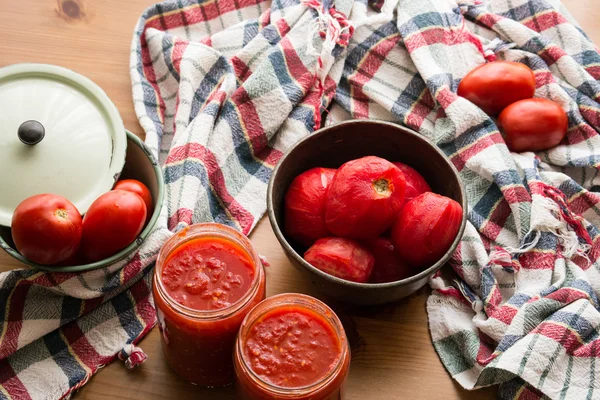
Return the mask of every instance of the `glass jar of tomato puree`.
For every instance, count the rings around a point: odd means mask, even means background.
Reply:
[[[247,400],[339,400],[344,399],[343,387],[349,371],[350,351],[344,329],[339,319],[331,309],[320,301],[307,295],[295,294],[283,294],[268,298],[257,306],[247,315],[242,324],[237,338],[234,353],[234,365],[236,374],[238,397]]]
[[[194,384],[211,387],[224,386],[232,383],[234,379],[232,355],[237,332],[244,318],[252,308],[265,298],[265,274],[259,257],[248,238],[234,229],[221,224],[207,223],[192,225],[177,233],[166,242],[159,252],[153,279],[153,293],[162,339],[163,352],[170,366],[181,376]]]

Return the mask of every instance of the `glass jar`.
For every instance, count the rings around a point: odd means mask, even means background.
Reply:
[[[349,371],[350,357],[350,350],[344,329],[339,319],[329,307],[320,301],[307,295],[297,294],[282,294],[265,299],[247,315],[240,328],[234,351],[234,364],[236,376],[236,386],[238,398],[248,400],[344,400],[344,385]],[[248,341],[255,335],[267,338],[271,336],[268,332],[258,333],[252,329],[267,320],[282,321],[281,316],[288,312],[292,313],[296,310],[308,310],[323,324],[329,325],[332,336],[339,345],[339,352],[335,361],[331,364],[328,372],[318,377],[312,382],[308,382],[300,387],[290,387],[278,386],[268,379],[255,372],[249,352],[254,351],[250,347],[246,348]],[[293,331],[280,327],[275,327],[273,331],[285,331],[290,338]],[[281,347],[274,346],[274,349],[282,351],[284,346],[279,342]],[[299,360],[298,353],[292,355],[292,360]],[[281,367],[274,367],[272,371],[283,371]],[[291,322],[292,326],[299,324],[297,320]],[[315,332],[311,327],[307,327],[308,331]],[[315,351],[316,358],[320,356],[318,351]],[[272,356],[268,355],[263,360],[268,360]],[[305,361],[301,360],[301,365],[305,365]],[[254,356],[259,357],[259,351]],[[294,340],[295,346],[299,343]],[[310,362],[315,363],[314,359]]]
[[[224,225],[213,223],[204,223],[190,226],[172,236],[163,246],[159,253],[153,278],[153,293],[161,337],[162,349],[169,365],[182,377],[195,384],[210,387],[224,386],[232,383],[234,379],[232,356],[236,336],[241,323],[250,310],[265,298],[265,273],[258,255],[248,238],[234,229]],[[184,306],[170,295],[163,281],[163,269],[170,260],[169,256],[179,254],[174,251],[183,251],[199,240],[210,242],[212,239],[246,255],[254,268],[254,273],[248,289],[238,300],[223,308],[208,310],[200,310]]]

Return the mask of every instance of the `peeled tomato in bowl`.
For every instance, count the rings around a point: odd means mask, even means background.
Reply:
[[[307,247],[313,244],[317,240],[330,235],[325,222],[325,205],[327,190],[335,174],[335,169],[317,167],[308,170],[295,177],[285,195],[284,212],[284,221],[285,231],[288,236],[295,241],[300,244]]]
[[[368,156],[347,162],[339,168],[334,177],[327,194],[325,213],[325,220],[327,228],[334,236],[362,239],[377,237],[389,228],[394,221],[403,204],[406,184],[403,172],[386,159],[373,156]]]

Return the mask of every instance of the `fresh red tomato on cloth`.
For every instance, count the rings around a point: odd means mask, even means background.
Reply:
[[[131,179],[127,179],[118,181],[113,190],[123,190],[135,193],[139,195],[143,200],[146,206],[147,212],[146,223],[150,219],[153,213],[153,200],[152,195],[148,187],[141,182],[137,180]]]
[[[83,220],[83,230],[81,242],[81,253],[88,262],[94,262],[112,256],[132,243],[136,238],[143,228],[146,217],[146,206],[143,199],[137,194],[122,190],[113,190],[102,195],[92,203]]]
[[[534,98],[516,102],[507,107],[499,116],[498,123],[504,134],[506,143],[511,151],[517,152],[546,150],[559,144],[565,136],[568,128],[568,118],[564,110],[556,103],[550,100],[541,98]]]
[[[13,214],[11,226],[13,240],[18,251],[26,258],[36,263],[44,265],[51,265],[59,263],[72,257],[76,254],[82,235],[82,219],[80,213],[70,201],[63,197],[51,194],[39,194],[26,199],[18,205]]]
[[[504,108],[517,101],[533,97],[536,87],[534,74],[530,68],[523,64],[515,62],[499,61],[494,61],[477,67],[467,74],[460,83],[458,89],[458,95],[467,99],[479,107],[486,113],[491,116],[497,116]]]

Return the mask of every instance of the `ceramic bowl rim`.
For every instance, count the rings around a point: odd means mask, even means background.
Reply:
[[[267,187],[267,210],[270,223],[277,239],[283,248],[297,263],[310,272],[333,283],[364,290],[371,289],[383,289],[408,285],[433,274],[445,264],[455,251],[463,236],[466,226],[468,206],[466,192],[458,171],[445,154],[435,145],[423,136],[408,128],[391,122],[376,120],[359,120],[353,119],[322,128],[301,139],[291,146],[280,159],[272,173]],[[450,169],[458,182],[462,200],[463,214],[459,230],[452,244],[441,259],[428,268],[413,276],[397,281],[382,283],[361,283],[349,281],[330,275],[318,269],[303,259],[289,243],[280,228],[276,219],[273,204],[274,181],[284,160],[301,145],[326,134],[333,129],[342,129],[346,126],[355,124],[364,125],[382,125],[400,131],[405,135],[409,135],[428,146],[438,153]]]

